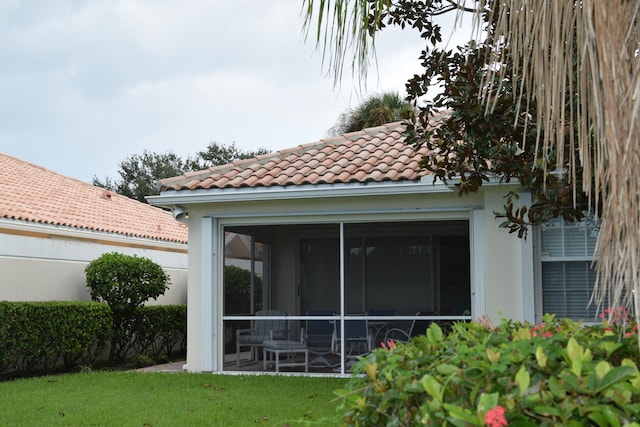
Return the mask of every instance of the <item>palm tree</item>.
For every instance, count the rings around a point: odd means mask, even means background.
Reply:
[[[580,162],[583,169],[583,187],[594,200],[595,206],[602,205],[602,223],[596,249],[598,256],[597,282],[593,301],[603,306],[608,296],[612,297],[611,305],[635,306],[636,315],[640,314],[639,306],[632,296],[640,291],[640,140],[640,59],[637,54],[640,44],[640,5],[635,1],[617,0],[604,2],[597,0],[571,1],[536,1],[508,0],[498,9],[496,17],[496,39],[503,38],[509,45],[519,47],[512,50],[514,64],[526,64],[513,72],[522,74],[525,84],[534,90],[528,95],[538,100],[537,120],[547,129],[540,136],[544,149],[556,150],[563,140],[567,126],[578,129],[575,135],[570,135],[571,142],[579,148],[580,158],[560,159],[549,168],[560,168],[567,164],[571,175]],[[558,107],[559,95],[568,89],[577,96],[578,111],[567,111]],[[570,55],[571,50],[579,52],[578,56]],[[551,55],[539,55],[548,51]]]
[[[357,108],[342,113],[334,127],[329,130],[329,134],[333,136],[339,135],[381,125],[392,122],[410,118],[414,111],[412,104],[406,101],[396,92],[387,92],[379,95],[373,95],[364,100]]]
[[[539,136],[542,152],[564,152],[561,146],[568,131],[571,143],[578,147],[580,156],[565,159],[559,154],[556,165],[547,165],[547,158],[536,159],[547,171],[568,169],[569,177],[574,177],[579,161],[583,169],[583,188],[592,198],[593,206],[603,206],[600,215],[602,222],[597,245],[597,262],[598,278],[594,295],[596,304],[602,305],[608,295],[612,306],[635,304],[636,316],[640,311],[640,304],[632,298],[640,292],[640,141],[640,7],[638,2],[626,0],[539,1],[535,0],[477,0],[477,14],[485,14],[496,23],[495,40],[504,40],[504,53],[512,56],[497,59],[525,65],[513,67],[513,73],[523,75],[522,95],[513,101],[519,105],[535,98],[537,106],[537,121],[544,130]],[[376,30],[383,27],[379,19],[392,5],[392,0],[302,0],[307,32],[316,25],[316,41],[338,80],[341,75],[345,57],[351,47],[354,51],[353,65],[366,74],[370,53],[374,46]],[[455,0],[445,0],[434,10],[431,0],[424,0],[421,5],[431,7],[430,12],[436,14],[464,8]],[[566,111],[561,105],[567,90],[578,98],[576,110]],[[487,77],[500,79],[500,74],[508,67],[495,67],[495,75]],[[487,108],[491,109],[491,100],[486,98]]]

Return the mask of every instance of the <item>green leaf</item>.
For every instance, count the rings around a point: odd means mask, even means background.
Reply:
[[[539,366],[543,368],[546,366],[547,362],[547,357],[545,353],[543,348],[539,345],[536,350],[536,359]]]
[[[553,376],[549,378],[548,383],[549,388],[552,394],[557,398],[561,399],[565,399],[566,397],[566,393],[564,389],[557,378]]]
[[[602,379],[606,374],[608,372],[611,370],[611,366],[608,362],[603,360],[603,361],[598,362],[595,368],[595,373],[598,379]]]
[[[519,387],[521,397],[524,396],[529,387],[530,383],[530,376],[524,365],[523,365],[516,374],[515,379]]]
[[[485,412],[497,406],[499,399],[499,393],[482,393],[479,398],[478,403],[478,410]]]
[[[429,375],[425,375],[422,379],[421,383],[425,391],[434,398],[437,402],[441,404],[443,400],[443,395],[442,386],[433,376]]]
[[[571,367],[571,371],[578,377],[581,375],[584,355],[584,348],[578,344],[576,340],[572,336],[569,340],[566,348],[570,363]]]
[[[546,405],[540,405],[533,408],[534,412],[541,415],[546,417],[549,416],[561,417],[561,412],[558,408]]]
[[[463,421],[469,424],[476,426],[480,426],[481,424],[479,420],[477,415],[472,413],[469,409],[464,408],[451,404],[444,404],[444,407],[452,418]]]
[[[620,427],[620,422],[617,416],[608,406],[604,405],[597,405],[590,407],[584,409],[588,414],[588,418],[596,423],[600,427]]]
[[[598,383],[599,383],[595,392],[599,393],[615,384],[624,380],[629,377],[633,376],[636,371],[633,367],[627,366],[621,366],[610,369],[602,378]]]
[[[446,375],[451,375],[459,372],[460,370],[459,366],[443,363],[445,364],[440,364],[436,366],[436,370],[439,374]]]
[[[443,339],[443,332],[439,325],[436,323],[431,323],[428,329],[427,330],[427,336],[432,343],[437,343],[442,341]]]

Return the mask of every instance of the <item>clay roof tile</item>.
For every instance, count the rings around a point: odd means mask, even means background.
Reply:
[[[311,184],[322,184],[411,180],[417,180],[430,172],[418,169],[420,160],[427,152],[423,146],[416,150],[405,143],[403,134],[405,127],[402,123],[396,122],[306,144],[217,167],[161,181],[163,190],[189,190],[197,188],[209,189],[216,188],[228,188],[281,186]]]
[[[175,220],[170,212],[149,205],[57,173],[40,166],[0,153],[0,218],[117,234],[127,236],[179,243],[187,243],[187,226]],[[183,178],[169,179],[171,183],[179,182],[181,187]]]

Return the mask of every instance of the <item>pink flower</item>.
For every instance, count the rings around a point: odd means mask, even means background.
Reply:
[[[542,331],[542,330],[546,325],[544,322],[537,325],[530,329],[530,336],[532,337],[537,336],[541,336],[547,338],[549,338],[554,335],[549,331]]]
[[[485,416],[485,422],[487,427],[507,427],[508,423],[504,416],[506,411],[504,407],[498,405],[488,411]]]
[[[624,336],[625,338],[629,338],[634,335],[638,333],[638,324],[634,324],[634,325],[631,330],[632,331],[626,332]]]
[[[381,346],[386,350],[392,350],[396,348],[396,346],[394,340],[390,339],[386,341],[387,342],[383,341],[381,342]]]

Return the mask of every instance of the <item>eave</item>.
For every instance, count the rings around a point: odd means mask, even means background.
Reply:
[[[432,177],[428,176],[418,181],[393,181],[358,183],[290,186],[252,187],[169,191],[162,192],[159,196],[146,196],[149,203],[156,206],[169,207],[177,204],[188,205],[194,204],[284,200],[299,199],[315,199],[349,197],[387,196],[409,194],[440,193],[454,193],[455,189],[440,182],[432,183]]]

